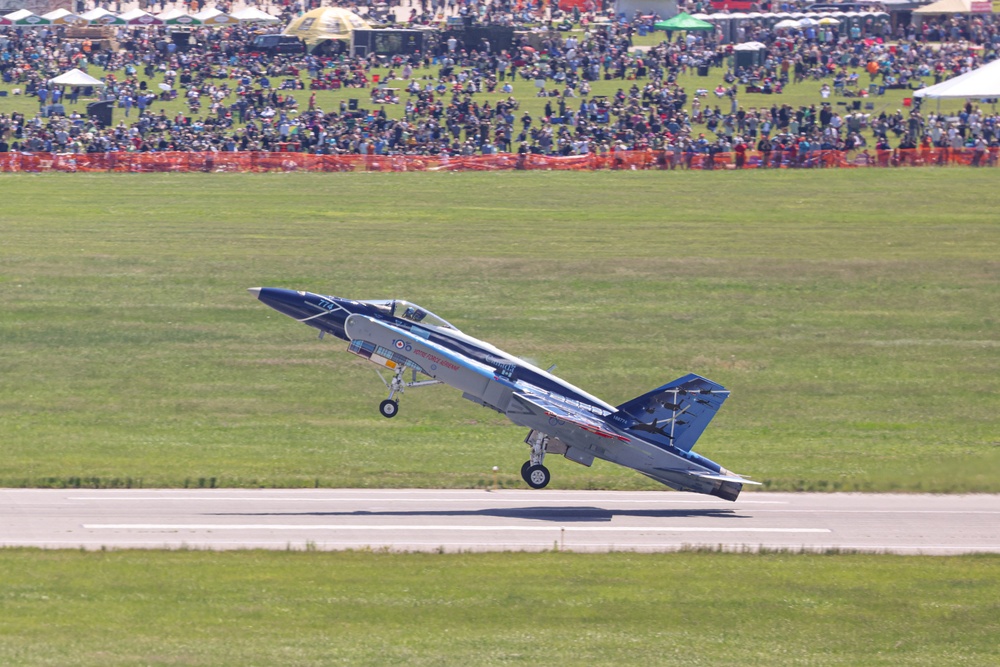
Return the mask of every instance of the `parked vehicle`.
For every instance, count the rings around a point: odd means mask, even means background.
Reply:
[[[257,35],[248,47],[248,51],[263,53],[270,55],[287,54],[304,54],[306,51],[306,46],[304,42],[297,37],[287,35],[270,34],[266,35]]]

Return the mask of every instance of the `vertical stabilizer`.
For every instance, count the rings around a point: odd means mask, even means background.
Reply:
[[[660,444],[671,446],[689,452],[730,393],[722,386],[696,374],[689,374],[618,406],[618,412],[613,415],[614,421],[647,440]]]

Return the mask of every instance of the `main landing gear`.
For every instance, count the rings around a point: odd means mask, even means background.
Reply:
[[[542,464],[532,465],[531,461],[526,461],[522,467],[521,472],[522,477],[529,486],[534,489],[540,489],[547,486],[551,478],[550,471]]]
[[[403,374],[406,369],[406,366],[399,366],[391,379],[387,381],[383,375],[376,370],[376,373],[389,390],[389,395],[387,399],[382,401],[379,406],[379,411],[382,416],[386,418],[391,418],[398,414],[399,408],[399,403],[394,397],[398,394],[402,394],[405,388],[412,387],[426,386],[441,383],[437,380],[428,380],[416,381],[416,370],[412,369],[412,379],[409,383],[403,380]]]
[[[545,453],[545,444],[548,437],[544,434],[533,430],[526,439],[527,444],[531,447],[531,458],[523,464],[521,470],[522,479],[533,489],[541,489],[546,487],[550,481],[551,477],[549,470],[543,464]]]

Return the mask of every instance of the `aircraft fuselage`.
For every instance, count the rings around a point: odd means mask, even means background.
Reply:
[[[394,416],[399,405],[392,397],[405,388],[439,381],[461,390],[464,398],[500,412],[514,423],[531,429],[526,440],[533,452],[521,474],[532,487],[543,488],[548,482],[549,471],[541,464],[546,453],[557,453],[589,467],[596,457],[634,469],[668,486],[734,500],[747,481],[690,449],[729,393],[720,385],[695,375],[688,375],[616,407],[531,364],[467,334],[432,313],[404,300],[356,300],[278,288],[251,288],[259,300],[274,309],[325,334],[350,342],[349,351],[396,372],[392,384],[383,379],[391,393],[379,408],[385,418]],[[406,368],[415,370],[413,383],[401,380]],[[433,380],[416,382],[417,370]]]
[[[458,330],[415,322],[395,315],[369,302],[276,288],[261,288],[258,298],[267,305],[307,325],[346,341],[351,341],[345,330],[346,318],[353,314],[364,315],[408,331],[416,329],[427,334],[430,341],[487,365],[495,367],[497,375],[511,382],[523,381],[550,392],[556,393],[605,411],[615,411],[614,407],[561,379],[484,341],[477,339]]]

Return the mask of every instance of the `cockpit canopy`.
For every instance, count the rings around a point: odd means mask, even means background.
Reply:
[[[413,303],[403,300],[366,300],[361,302],[370,305],[389,315],[421,325],[458,330],[455,326],[431,312]]]

